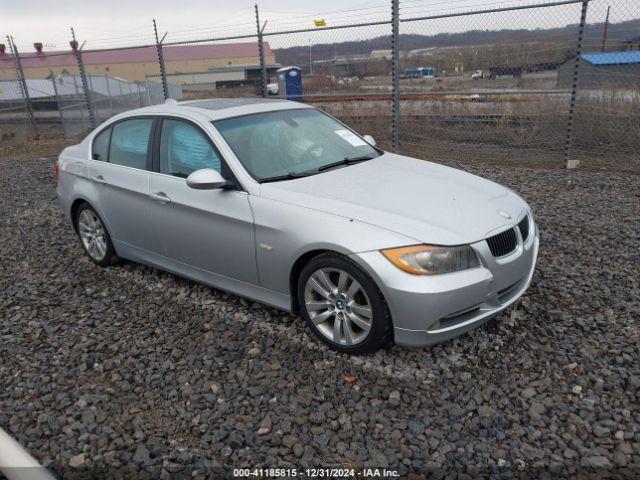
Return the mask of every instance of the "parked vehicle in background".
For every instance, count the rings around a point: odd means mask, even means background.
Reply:
[[[476,70],[471,76],[472,79],[475,80],[479,80],[485,78],[485,72],[482,70]]]
[[[433,67],[421,67],[418,69],[420,73],[422,78],[431,78],[435,77],[436,73],[436,69]]]
[[[401,75],[401,79],[409,79],[432,78],[435,76],[435,67],[412,67],[410,68],[406,68]]]
[[[139,109],[116,116],[93,131],[78,145],[66,148],[58,158],[58,199],[90,259],[99,266],[113,265],[120,257],[154,266],[292,312],[300,313],[316,336],[332,348],[349,353],[370,352],[393,341],[401,345],[424,346],[446,340],[478,326],[516,301],[527,290],[533,274],[539,246],[538,232],[529,206],[512,190],[459,170],[379,150],[370,136],[362,136],[316,108],[295,102],[259,99],[214,99],[161,105]]]
[[[267,86],[267,91],[269,95],[278,95],[279,90],[278,85],[277,83],[268,83]]]

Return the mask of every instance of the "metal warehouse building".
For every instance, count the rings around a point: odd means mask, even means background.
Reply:
[[[640,88],[640,51],[636,50],[626,51],[582,54],[580,59],[579,86],[585,88],[612,88],[635,89]],[[574,60],[569,60],[559,67],[557,83],[560,88],[570,88],[573,78]]]
[[[242,43],[165,46],[163,50],[166,71],[174,83],[181,83],[181,79],[184,74],[198,74],[189,78],[193,81],[197,76],[201,76],[209,82],[224,82],[229,83],[247,81],[252,81],[259,69],[259,53],[257,41]],[[159,74],[156,46],[83,52],[83,59],[87,75],[116,77],[131,82],[157,78]],[[45,79],[53,71],[54,75],[78,74],[76,57],[73,51],[61,52],[43,52],[40,44],[35,44],[37,48],[36,52],[21,53],[22,65],[27,79]],[[0,45],[0,80],[11,80],[17,77],[12,57],[5,50],[4,45]],[[278,68],[274,55],[266,41],[264,45],[265,61],[270,71]]]

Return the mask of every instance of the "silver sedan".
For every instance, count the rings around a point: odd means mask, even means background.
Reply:
[[[110,266],[122,258],[150,265],[287,311],[300,313],[313,333],[333,349],[351,353],[371,352],[389,343],[422,347],[446,340],[478,326],[517,300],[530,285],[538,252],[538,231],[530,208],[514,191],[460,170],[379,150],[370,136],[363,137],[322,111],[305,104],[279,100],[219,99],[165,104],[132,111],[113,117],[89,134],[81,143],[64,149],[57,163],[59,201],[90,260],[101,266]]]

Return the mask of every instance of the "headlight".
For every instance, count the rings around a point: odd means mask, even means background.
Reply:
[[[402,247],[382,250],[381,253],[397,267],[409,273],[417,275],[432,275],[449,273],[481,266],[476,252],[468,245],[450,247],[429,245],[418,245],[416,246]]]

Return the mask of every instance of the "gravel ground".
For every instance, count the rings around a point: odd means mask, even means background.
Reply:
[[[526,296],[497,318],[494,325],[433,348],[415,350],[396,347],[366,357],[349,357],[328,350],[310,337],[301,319],[154,269],[128,263],[104,270],[89,263],[57,206],[52,178],[52,158],[4,156],[0,161],[0,425],[51,470],[68,477],[113,476],[152,478],[219,476],[235,467],[293,467],[322,466],[387,467],[413,478],[494,474],[506,477],[636,477],[640,474],[640,356],[639,351],[640,179],[638,175],[481,166],[463,167],[508,185],[530,201],[541,230],[541,252],[533,283]]]

